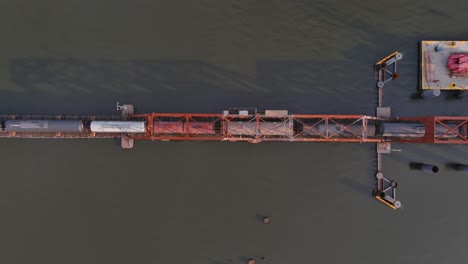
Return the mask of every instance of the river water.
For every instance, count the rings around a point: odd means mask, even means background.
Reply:
[[[0,145],[0,263],[175,263],[212,264],[245,263],[250,257],[263,264],[285,263],[467,263],[466,246],[468,235],[465,190],[468,177],[451,169],[449,165],[456,162],[467,163],[466,146],[393,145],[401,151],[384,156],[383,166],[386,177],[399,181],[398,195],[405,208],[397,211],[391,210],[371,197],[375,172],[374,144],[266,143],[256,144],[208,142],[138,142],[132,151],[124,151],[113,140],[1,140]],[[219,112],[230,107],[257,107],[261,109],[289,109],[291,113],[375,114],[376,94],[372,64],[395,50],[405,53],[399,68],[400,79],[385,86],[384,105],[392,107],[393,116],[468,115],[465,101],[452,99],[449,93],[430,100],[417,100],[413,97],[417,89],[417,42],[424,39],[466,39],[465,19],[468,4],[460,1],[302,1],[91,1],[19,0],[0,2],[0,113],[71,114],[116,114],[115,102],[133,103],[137,112]],[[439,174],[431,175],[409,169],[410,162],[426,162],[441,166]],[[260,220],[263,215],[271,216],[272,224],[264,225]]]

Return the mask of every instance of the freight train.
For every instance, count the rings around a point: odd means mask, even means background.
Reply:
[[[286,117],[282,118],[265,118],[259,123],[250,121],[240,118],[233,118],[228,121],[202,122],[153,120],[153,136],[164,136],[179,135],[187,133],[201,135],[226,135],[249,138],[258,136],[274,138],[279,137],[292,137],[300,134],[303,137],[320,137],[327,134],[345,138],[350,136],[363,134],[363,126],[359,124],[327,124],[318,124],[301,122]],[[39,133],[75,133],[92,132],[97,134],[114,133],[138,134],[147,132],[147,121],[101,121],[79,120],[0,120],[0,131],[32,134]],[[368,137],[389,138],[415,138],[424,136],[426,127],[422,124],[386,121],[378,121],[370,120],[365,132]],[[435,125],[435,132],[436,136],[446,139],[458,137],[455,132],[449,131],[442,125]],[[462,135],[466,135],[466,126],[460,126],[455,130]]]

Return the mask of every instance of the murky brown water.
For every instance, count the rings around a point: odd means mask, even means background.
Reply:
[[[369,196],[374,184],[374,145],[367,144],[264,143],[260,144],[189,142],[138,142],[132,151],[122,151],[114,141],[4,140],[0,142],[1,175],[0,180],[0,263],[202,263],[215,264],[244,263],[252,256],[262,264],[283,263],[466,263],[465,245],[468,236],[465,192],[468,176],[455,172],[447,166],[454,162],[468,163],[465,146],[395,145],[400,151],[384,157],[384,174],[400,182],[399,196],[405,207],[393,212]],[[293,113],[339,113],[374,114],[376,95],[371,64],[396,49],[406,54],[400,69],[401,79],[386,87],[384,101],[396,116],[435,115],[468,115],[465,101],[455,101],[447,94],[429,101],[413,100],[417,82],[417,42],[423,39],[466,39],[465,17],[468,5],[459,1],[272,1],[263,4],[250,1],[69,1],[3,1],[0,5],[0,113],[83,113],[114,114],[115,101],[133,103],[139,112],[219,112],[229,107],[255,106],[261,109],[288,109]],[[442,170],[436,175],[428,175],[409,169],[409,162],[427,162],[439,165]],[[264,226],[258,219],[269,214],[273,223]]]

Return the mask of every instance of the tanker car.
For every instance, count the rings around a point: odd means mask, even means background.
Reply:
[[[367,135],[373,137],[396,138],[415,138],[424,136],[425,132],[425,125],[418,123],[406,123],[384,122],[376,122],[367,126]],[[362,133],[362,125],[355,124],[348,126],[339,124],[341,125],[328,125],[328,133],[342,136],[361,135]],[[303,128],[296,129],[295,133],[302,133],[307,135],[316,136],[325,134],[327,129],[326,126],[321,124],[317,126],[318,128],[305,127],[301,126]],[[439,124],[435,126],[435,134],[437,137],[442,136],[442,138],[455,138],[458,136],[454,132],[444,133],[448,130],[444,126]],[[459,133],[463,133],[461,127],[457,129]],[[448,126],[454,128],[455,125]]]

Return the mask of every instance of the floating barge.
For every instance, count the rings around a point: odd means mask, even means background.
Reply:
[[[421,41],[420,54],[420,90],[468,90],[468,41],[449,41],[428,40],[424,41]]]

